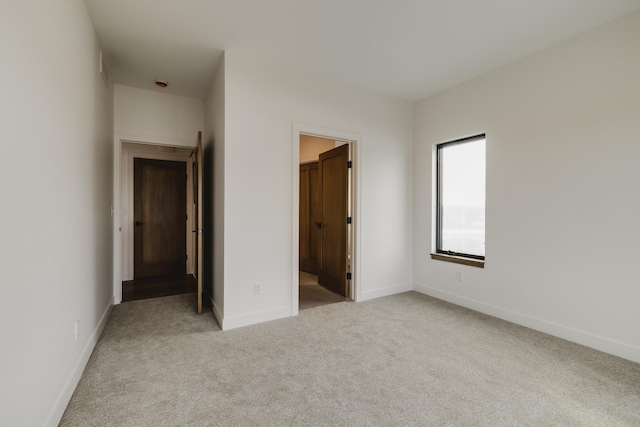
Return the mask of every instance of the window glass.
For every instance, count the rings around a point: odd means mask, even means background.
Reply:
[[[486,141],[484,135],[438,145],[438,185],[437,252],[442,253],[484,259],[485,251],[485,149]]]

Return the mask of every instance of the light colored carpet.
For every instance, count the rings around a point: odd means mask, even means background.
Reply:
[[[317,275],[299,271],[299,310],[303,310],[329,304],[345,301],[345,298],[319,285],[317,279]]]
[[[343,302],[303,311],[299,316],[223,332],[219,330],[211,313],[198,316],[192,312],[193,295],[183,295],[125,303],[115,307],[63,418],[62,426],[387,426],[640,426],[640,365],[415,293],[410,292],[361,303]]]

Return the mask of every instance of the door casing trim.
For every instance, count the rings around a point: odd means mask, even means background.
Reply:
[[[360,211],[361,201],[361,162],[363,149],[362,138],[359,134],[313,125],[293,122],[292,142],[292,178],[291,249],[291,316],[299,315],[299,272],[298,268],[299,256],[299,181],[300,135],[307,135],[331,139],[350,143],[352,167],[351,174],[351,207],[352,225],[350,238],[353,243],[351,254],[351,269],[352,275],[350,293],[351,298],[357,302],[361,301],[360,270],[360,233],[361,215]]]

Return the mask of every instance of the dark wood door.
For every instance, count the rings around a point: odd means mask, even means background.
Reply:
[[[348,173],[349,145],[344,145],[320,154],[319,159],[319,178],[321,190],[320,203],[321,223],[318,283],[343,296],[347,296],[346,282],[347,266],[347,236],[348,192]]]
[[[186,163],[182,162],[134,158],[134,217],[135,221],[134,242],[134,278],[170,275],[184,275],[186,271]]]
[[[198,141],[196,151],[196,155],[193,164],[194,200],[194,214],[195,251],[194,274],[197,280],[197,310],[198,314],[202,314],[203,300],[203,259],[202,255],[203,249],[203,232],[202,228],[203,220],[203,178],[202,145],[202,133],[198,131]]]
[[[320,243],[320,229],[317,225],[321,223],[320,199],[320,186],[318,166],[318,162],[300,165],[300,216],[299,220],[300,228],[300,246],[299,250],[300,258],[299,270],[314,274],[318,274],[318,259]]]

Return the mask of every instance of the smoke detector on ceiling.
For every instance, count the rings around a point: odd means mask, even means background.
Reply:
[[[164,80],[158,79],[155,81],[156,86],[163,88],[166,88],[168,86],[168,82]]]

